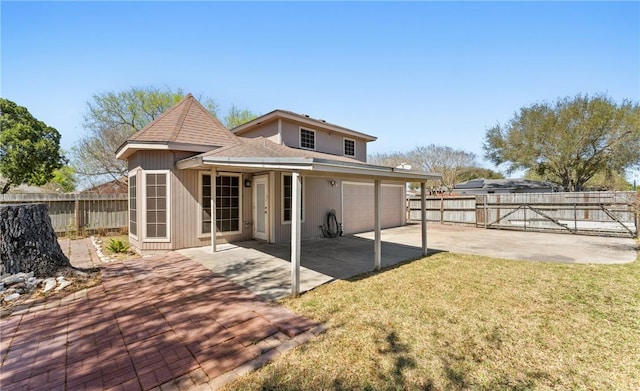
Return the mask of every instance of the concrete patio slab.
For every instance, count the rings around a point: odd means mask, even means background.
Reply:
[[[290,246],[286,244],[272,244],[256,241],[249,241],[232,244],[220,245],[214,254],[209,246],[176,251],[199,262],[211,270],[239,284],[268,299],[276,299],[289,296],[291,288]],[[301,293],[336,279],[345,279],[374,270],[374,250],[372,241],[351,236],[328,239],[313,239],[303,241],[301,247],[301,269],[300,273]],[[382,266],[387,267],[401,262],[419,257],[421,253],[421,248],[386,242],[382,244]]]
[[[272,300],[290,295],[291,268],[289,262],[288,247],[271,245],[258,242],[243,242],[241,243],[220,245],[217,252],[213,254],[211,246],[178,250],[177,252],[198,262],[212,271],[225,277],[234,282],[247,288],[263,297]],[[332,280],[331,276],[320,273],[302,266],[300,271],[301,279],[301,291],[307,291]]]

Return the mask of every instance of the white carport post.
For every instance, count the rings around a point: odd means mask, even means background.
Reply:
[[[210,175],[211,177],[211,240],[212,252],[216,253],[217,249],[216,244],[217,227],[216,220],[217,222],[216,205],[216,201],[217,181],[216,177],[217,173],[215,167],[212,167]]]
[[[381,203],[381,180],[377,178],[374,182],[374,207],[375,233],[374,250],[374,254],[375,270],[381,270]]]
[[[426,256],[428,251],[427,246],[427,231],[426,208],[426,198],[425,183],[421,181],[420,185],[421,207],[421,230],[422,236],[421,234],[422,244],[422,256]]]
[[[300,174],[293,170],[291,177],[292,182],[291,193],[291,266],[291,276],[292,280],[291,289],[291,294],[295,296],[300,293],[300,270],[301,224],[301,217],[300,213],[301,209],[301,192],[302,188]]]

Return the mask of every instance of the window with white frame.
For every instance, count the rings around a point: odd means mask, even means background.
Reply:
[[[346,156],[355,157],[356,153],[355,152],[355,140],[346,138],[344,138],[344,155]]]
[[[129,196],[129,233],[134,236],[137,236],[137,175],[131,175],[128,180]]]
[[[315,131],[302,128],[300,128],[300,148],[315,150],[316,146],[315,139]]]
[[[283,174],[282,179],[282,213],[283,211],[282,220],[284,222],[291,222],[292,206],[292,175],[288,174]],[[300,211],[301,221],[304,221],[304,210],[303,206],[304,194],[304,180],[302,180],[301,194],[302,194],[301,198]]]
[[[241,205],[240,175],[220,175],[216,177],[216,228],[217,232],[240,232],[240,227]],[[201,234],[211,233],[211,227],[212,213],[211,209],[212,187],[211,174],[201,174]]]
[[[145,175],[145,188],[146,218],[145,225],[147,238],[153,238],[164,239],[169,237],[168,230],[168,173],[147,173]]]

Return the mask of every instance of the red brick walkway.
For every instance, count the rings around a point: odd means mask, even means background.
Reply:
[[[66,390],[116,390],[181,389],[214,389],[238,376],[263,365],[271,359],[307,340],[322,331],[322,326],[263,299],[244,288],[210,271],[199,264],[176,253],[167,255],[102,265],[103,281],[101,285],[77,292],[61,299],[50,300],[16,312],[10,317],[0,320],[0,387],[3,391],[33,389]]]

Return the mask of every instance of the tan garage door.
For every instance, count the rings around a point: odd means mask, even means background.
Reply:
[[[374,187],[372,183],[343,182],[343,213],[342,218],[343,230],[345,234],[350,234],[374,230]],[[404,189],[402,185],[382,185],[381,207],[382,211],[381,222],[383,228],[399,226],[404,223]]]

